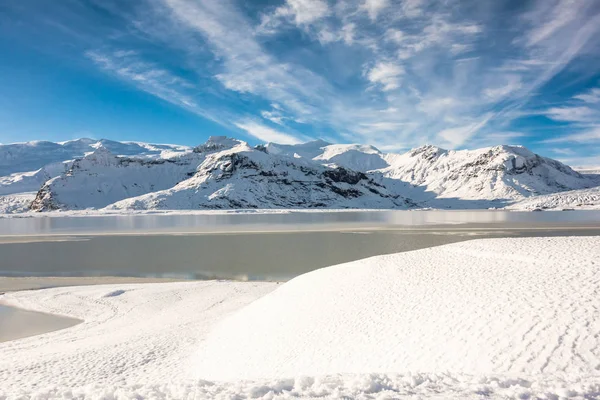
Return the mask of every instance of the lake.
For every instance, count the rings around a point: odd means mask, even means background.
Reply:
[[[600,211],[532,212],[480,211],[349,211],[345,212],[301,212],[262,214],[145,215],[77,217],[44,217],[0,219],[0,276],[119,276],[200,279],[286,280],[317,268],[376,255],[413,250],[482,237],[489,237],[598,234],[600,227]]]
[[[70,327],[82,322],[76,319],[25,310],[4,306],[0,304],[0,342],[3,342],[36,335]]]
[[[149,215],[11,218],[0,219],[0,291],[78,284],[103,283],[108,279],[147,281],[159,279],[227,279],[284,281],[318,268],[372,256],[413,250],[479,238],[573,235],[600,235],[600,211],[526,212],[488,211],[349,211],[345,212],[301,212],[262,214]],[[65,327],[74,321],[52,320],[52,316],[2,306],[0,310],[0,337],[22,337]],[[20,326],[28,327],[19,335]]]

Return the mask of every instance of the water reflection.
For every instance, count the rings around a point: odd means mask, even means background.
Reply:
[[[127,215],[113,216],[55,217],[15,218],[0,219],[0,235],[20,235],[118,233],[139,232],[149,233],[186,232],[259,231],[272,230],[303,230],[344,229],[350,227],[409,227],[414,228],[435,225],[478,224],[508,224],[515,227],[522,226],[545,226],[553,224],[600,224],[600,211],[538,212],[483,211],[360,211],[338,212],[298,212],[267,214],[247,213],[237,213],[190,215]]]

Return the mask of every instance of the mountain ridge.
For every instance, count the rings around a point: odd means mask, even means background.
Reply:
[[[0,210],[22,210],[23,198],[20,193],[38,190],[30,209],[37,211],[97,209],[143,210],[164,209],[305,208],[382,208],[386,209],[433,208],[474,208],[503,207],[531,197],[598,186],[600,182],[557,161],[534,153],[522,146],[501,145],[472,150],[447,150],[431,145],[424,145],[399,154],[382,152],[374,146],[357,144],[333,144],[320,140],[297,145],[265,144],[252,147],[242,140],[220,136],[212,136],[205,143],[195,147],[85,139],[49,144],[54,142],[29,142],[19,145],[42,150],[42,161],[73,155],[62,150],[66,144],[79,150],[87,149],[82,156],[47,164],[34,171],[15,173],[0,177],[0,195],[15,195],[20,206],[10,206],[10,198],[2,198]],[[48,154],[50,148],[58,149],[55,154]],[[0,167],[4,149],[0,147]]]

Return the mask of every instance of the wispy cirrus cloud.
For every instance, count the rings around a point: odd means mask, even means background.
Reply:
[[[140,89],[146,92],[162,99],[170,103],[181,107],[205,117],[213,119],[213,115],[209,114],[199,107],[191,94],[186,94],[186,91],[195,88],[193,84],[170,72],[151,63],[140,60],[136,57],[137,53],[131,50],[118,50],[110,52],[103,52],[96,50],[89,50],[85,52],[85,56],[91,60],[102,69],[117,76],[119,78],[131,82]]]
[[[294,144],[301,143],[303,140],[289,134],[281,132],[275,129],[252,120],[248,120],[244,121],[240,121],[235,123],[237,127],[243,130],[253,137],[263,142],[273,142],[283,144]]]
[[[130,23],[133,31],[152,32],[149,38],[155,45],[176,48],[185,54],[180,63],[203,79],[212,81],[213,104],[207,104],[181,82],[169,82],[168,75],[153,77],[149,70],[173,71],[158,65],[127,69],[126,59],[140,57],[137,53],[109,54],[108,61],[94,60],[98,66],[131,81],[141,89],[200,115],[211,115],[217,105],[227,111],[230,126],[262,140],[277,138],[288,141],[318,135],[371,143],[383,148],[419,145],[428,142],[455,148],[497,140],[536,140],[537,131],[517,133],[512,124],[529,116],[522,108],[536,102],[548,84],[576,63],[580,57],[599,55],[593,39],[600,31],[600,11],[591,0],[529,0],[516,8],[502,2],[484,5],[474,0],[347,0],[343,1],[307,0],[284,0],[266,7],[256,6],[251,14],[231,0],[146,0],[148,6]],[[594,124],[593,104],[600,102],[600,93],[591,89],[536,112],[557,122],[578,128],[569,134],[581,134],[582,124]],[[594,75],[593,65],[577,64],[581,71]],[[509,30],[504,27],[507,19],[514,22]]]

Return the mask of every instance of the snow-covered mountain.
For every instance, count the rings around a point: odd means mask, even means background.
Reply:
[[[271,154],[262,147],[252,148],[245,142],[223,137],[211,137],[208,141],[191,152],[165,159],[154,159],[150,160],[113,155],[105,147],[99,147],[96,151],[73,163],[68,172],[50,180],[41,188],[30,208],[37,211],[93,208],[126,209],[218,209],[241,208],[365,208],[406,208],[414,205],[399,195],[391,193],[362,173],[340,168],[330,168],[305,159]]]
[[[450,207],[459,208],[502,206],[506,203],[537,195],[590,187],[600,184],[590,175],[584,175],[557,161],[540,156],[521,146],[498,146],[473,150],[448,151],[434,146],[426,145],[401,154],[390,153],[386,154],[371,146],[357,145],[333,145],[320,140],[299,145],[285,145],[269,144],[266,149],[285,155],[310,159],[323,164],[340,166],[368,173],[379,183],[396,193],[400,193],[422,204],[440,208]]]
[[[321,140],[295,145],[268,144],[252,147],[238,139],[212,136],[206,143],[194,148],[183,146],[130,143],[84,139],[61,143],[39,142],[0,146],[0,166],[11,173],[0,177],[0,211],[24,211],[31,192],[38,192],[30,208],[38,211],[101,208],[125,210],[175,209],[286,208],[384,208],[403,209],[413,207],[456,208],[476,208],[501,207],[535,196],[588,188],[600,185],[595,175],[584,175],[557,161],[537,155],[521,146],[498,146],[474,150],[449,151],[432,146],[423,146],[402,154],[384,153],[372,146],[353,144],[331,144]],[[6,161],[23,153],[23,160]],[[41,165],[38,169],[20,172],[15,171]],[[39,153],[39,159],[34,161],[35,148]]]
[[[7,176],[15,173],[35,171],[47,165],[79,158],[101,146],[107,149],[112,153],[118,155],[154,157],[163,157],[173,152],[185,152],[191,149],[186,146],[155,144],[132,142],[121,142],[104,139],[97,140],[86,138],[79,139],[62,142],[35,141],[20,143],[0,145],[0,176]]]
[[[206,156],[194,175],[171,188],[124,200],[111,205],[109,209],[220,209],[243,208],[406,208],[415,206],[411,201],[398,194],[391,193],[384,187],[378,184],[365,174],[340,167],[328,167],[302,158],[273,154],[263,147],[252,148],[244,142],[238,141],[232,142],[223,138],[211,138],[207,144],[195,150]]]
[[[386,177],[406,182],[424,189],[439,199],[451,198],[471,200],[518,200],[526,197],[568,190],[587,188],[595,185],[594,181],[558,161],[537,155],[524,147],[503,145],[473,150],[448,151],[434,146],[423,146],[399,155],[389,154],[385,157],[390,166],[379,171]]]
[[[200,157],[195,153],[191,152],[174,155],[168,158],[150,159],[113,155],[105,146],[99,146],[95,151],[80,159],[74,161],[68,171],[47,181],[41,188],[31,206],[31,210],[46,211],[51,210],[101,208],[120,200],[172,187],[181,181],[193,175],[200,161]]]

